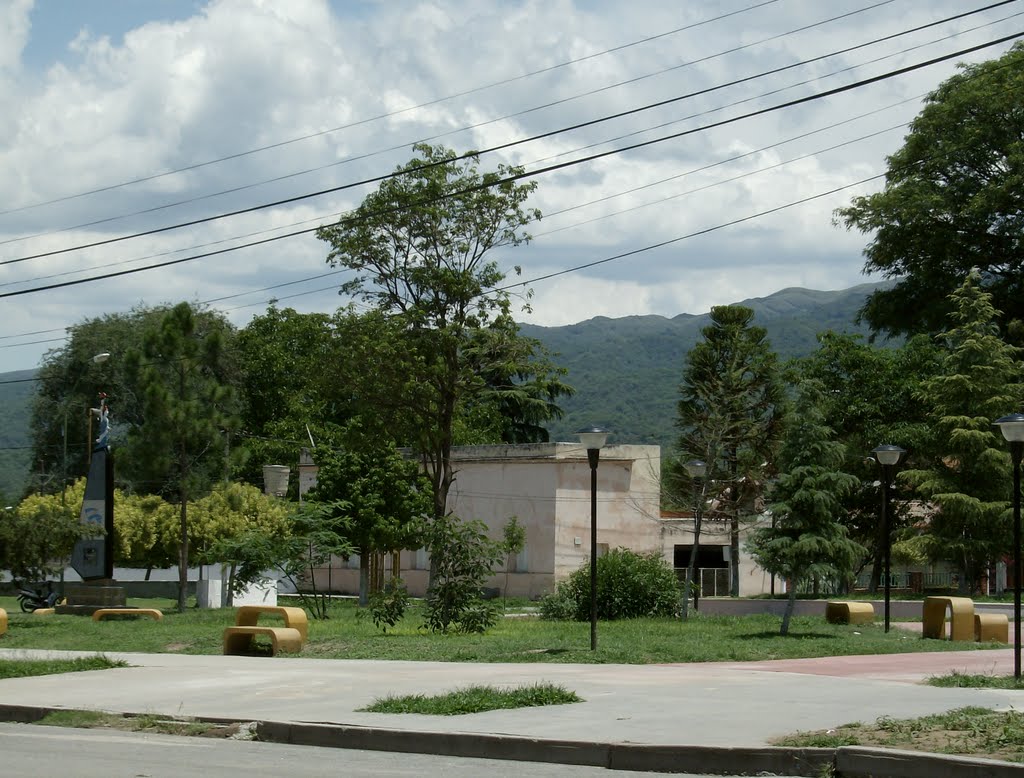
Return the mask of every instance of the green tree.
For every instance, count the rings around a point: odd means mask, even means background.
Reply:
[[[175,507],[158,495],[144,495],[116,490],[114,495],[115,561],[124,566],[145,569],[147,581],[153,569],[164,569],[174,566],[177,560],[176,524],[177,520]]]
[[[919,396],[930,412],[934,437],[927,449],[924,466],[901,474],[934,509],[924,543],[931,558],[948,560],[962,570],[961,587],[974,587],[987,566],[1011,548],[1006,484],[1010,482],[1010,462],[1000,433],[991,425],[994,420],[1019,408],[1023,395],[1020,380],[1021,366],[1017,349],[1001,340],[996,323],[999,319],[990,294],[982,290],[981,273],[973,270],[952,297],[951,327],[940,337],[947,351],[940,374],[924,383]]]
[[[261,532],[273,540],[283,540],[289,534],[291,522],[289,503],[265,494],[258,487],[241,483],[219,483],[214,485],[212,491],[192,504],[189,511],[190,563],[220,563],[228,565],[228,606],[232,604],[233,595],[237,588],[234,584],[239,568],[247,560],[211,553],[223,540],[237,537],[253,530]]]
[[[376,367],[374,385],[366,388],[373,403],[403,418],[402,437],[415,448],[431,486],[433,521],[446,517],[448,495],[455,476],[451,455],[460,419],[485,398],[516,395],[536,378],[556,380],[559,373],[535,358],[533,342],[518,335],[508,293],[498,289],[505,276],[491,256],[496,249],[516,246],[530,239],[524,228],[541,215],[524,204],[537,185],[501,180],[522,169],[499,166],[496,172],[480,173],[476,156],[460,158],[451,150],[421,144],[414,147],[418,155],[368,196],[354,213],[317,234],[332,247],[327,262],[353,270],[357,276],[341,289],[374,305],[379,324],[392,335],[381,342],[382,353],[365,361]],[[530,417],[534,421],[557,408],[549,403],[530,407],[543,411]]]
[[[710,314],[711,324],[701,330],[703,337],[688,354],[681,384],[677,423],[680,433],[677,458],[668,483],[686,486],[689,482],[681,463],[692,458],[707,462],[706,484],[715,484],[717,497],[730,521],[732,560],[738,560],[741,517],[753,513],[764,482],[773,465],[783,415],[784,387],[778,362],[762,327],[752,325],[754,311],[737,305],[713,307]],[[732,596],[739,595],[738,563],[733,562],[731,586]],[[686,491],[678,491],[675,500],[686,505]]]
[[[344,431],[342,447],[333,449],[322,446],[317,450],[318,473],[316,487],[307,496],[308,500],[318,503],[339,521],[339,532],[360,556],[359,603],[365,607],[369,597],[369,560],[372,552],[391,552],[420,548],[423,543],[424,522],[430,513],[432,503],[428,486],[420,473],[416,461],[407,459],[390,441],[376,435],[368,435],[354,422]]]
[[[913,453],[922,449],[930,434],[928,414],[918,395],[923,382],[938,372],[942,353],[931,337],[915,336],[898,347],[878,348],[864,341],[861,336],[827,332],[819,336],[819,347],[815,352],[792,363],[792,382],[813,381],[822,388],[818,403],[837,440],[845,445],[846,457],[842,470],[858,477],[860,484],[843,498],[843,521],[852,538],[873,551],[868,558],[872,566],[870,590],[875,591],[881,574],[884,539],[878,516],[880,493],[877,464],[866,458],[869,451],[882,443],[897,443]],[[895,501],[892,526],[899,527],[910,524],[906,501]]]
[[[747,542],[747,549],[763,569],[788,580],[788,598],[780,630],[780,635],[787,635],[795,603],[798,583],[811,577],[848,578],[865,552],[864,548],[850,538],[840,520],[843,510],[842,498],[858,486],[858,478],[841,471],[845,461],[845,447],[833,439],[833,432],[825,423],[820,404],[820,388],[810,383],[801,385],[796,407],[787,424],[787,430],[779,458],[780,475],[771,491],[773,524],[755,529]]]
[[[112,443],[118,452],[117,482],[133,491],[146,491],[145,485],[132,483],[128,475],[133,471],[124,458],[129,453],[121,448],[131,429],[142,422],[142,393],[125,355],[132,351],[140,351],[146,331],[154,327],[168,311],[168,306],[136,307],[127,313],[109,314],[86,320],[70,328],[65,346],[46,352],[38,372],[30,419],[33,466],[32,479],[34,491],[61,492],[62,485],[86,475],[89,449],[87,409],[96,406],[98,392],[109,394],[112,420]],[[235,333],[229,322],[218,312],[197,308],[194,313],[202,330],[219,330],[229,350]],[[221,381],[234,384],[238,377],[226,370],[234,362],[225,362]],[[95,364],[91,359],[99,353],[110,353],[110,359]],[[64,436],[65,420],[67,429],[66,446]]]
[[[836,221],[873,236],[865,251],[865,270],[894,280],[893,287],[872,293],[861,313],[873,328],[894,333],[939,332],[951,310],[949,296],[974,268],[979,268],[984,288],[993,295],[993,303],[1003,314],[1002,323],[1024,319],[1021,268],[1024,263],[1024,186],[1024,44],[1018,43],[999,59],[964,67],[928,96],[925,107],[913,122],[902,148],[890,157],[883,191],[855,199],[849,206],[836,210]]]
[[[132,351],[125,359],[141,393],[142,422],[128,433],[131,468],[136,476],[149,487],[146,492],[167,494],[179,509],[178,561],[179,583],[178,608],[184,610],[186,603],[189,557],[188,503],[209,491],[212,482],[224,470],[225,432],[233,428],[234,392],[220,378],[227,370],[224,338],[221,329],[204,327],[204,322],[187,303],[181,303],[163,314],[146,332],[140,351]]]
[[[80,480],[68,490],[67,500],[62,501],[60,494],[35,494],[27,496],[17,507],[4,509],[0,518],[0,570],[7,570],[14,580],[31,584],[63,571],[69,562],[74,544],[86,534],[87,527],[80,522],[79,512],[85,488],[84,480]]]

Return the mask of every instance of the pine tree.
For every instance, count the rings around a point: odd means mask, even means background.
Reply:
[[[833,439],[833,431],[825,425],[819,404],[820,390],[812,383],[806,382],[801,386],[797,406],[790,420],[779,460],[781,473],[771,493],[773,525],[757,529],[747,542],[747,549],[764,570],[788,579],[788,598],[780,631],[780,635],[787,635],[795,602],[798,581],[811,577],[843,577],[851,574],[857,562],[867,551],[849,537],[840,520],[843,510],[843,500],[859,483],[856,477],[841,471],[845,456],[845,447]]]
[[[703,339],[689,352],[680,391],[677,425],[680,429],[679,462],[694,458],[706,461],[708,468],[705,484],[716,484],[720,492],[707,498],[719,497],[730,520],[732,571],[731,596],[739,595],[738,558],[741,513],[752,510],[774,456],[781,429],[783,386],[776,356],[772,350],[764,328],[751,325],[755,313],[750,308],[734,305],[713,307],[710,314],[711,324],[702,330]],[[685,475],[675,471],[669,476],[686,484]]]
[[[184,611],[186,604],[189,559],[188,502],[208,492],[211,483],[222,471],[224,460],[223,432],[235,425],[230,412],[234,400],[233,391],[220,380],[226,362],[222,332],[218,329],[205,329],[200,318],[188,303],[181,303],[165,313],[145,334],[141,351],[132,352],[126,358],[141,394],[142,423],[129,432],[130,461],[142,483],[148,484],[152,493],[163,493],[178,504],[179,516],[178,562],[179,572],[178,609]]]
[[[950,314],[951,328],[939,337],[947,351],[940,374],[925,382],[920,392],[920,399],[928,407],[934,434],[925,456],[926,466],[902,474],[933,507],[924,546],[932,558],[953,563],[962,572],[961,588],[973,587],[991,562],[1011,548],[1007,485],[1011,481],[1009,458],[999,431],[992,426],[993,420],[1019,409],[1021,398],[1019,350],[1002,340],[995,323],[1001,315],[992,305],[991,296],[981,288],[981,274],[975,269],[951,297],[954,311]]]

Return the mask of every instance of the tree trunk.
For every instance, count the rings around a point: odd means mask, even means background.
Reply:
[[[690,557],[687,567],[686,575],[684,583],[684,593],[682,604],[681,619],[684,621],[688,619],[688,610],[689,602],[692,592],[694,573],[696,566],[696,560],[698,555],[701,527],[702,522],[699,516],[695,514],[694,521],[694,539]],[[696,595],[694,598],[696,611]]]
[[[368,606],[369,592],[370,568],[370,549],[364,546],[359,548],[360,563],[359,568],[359,606],[364,607]]]
[[[187,604],[188,580],[188,556],[189,552],[188,543],[187,514],[187,495],[183,491],[179,494],[180,504],[180,526],[178,572],[178,612],[185,612]]]
[[[790,583],[786,607],[784,613],[780,631],[780,636],[787,636],[788,634],[790,621],[795,607],[797,588],[794,578]]]

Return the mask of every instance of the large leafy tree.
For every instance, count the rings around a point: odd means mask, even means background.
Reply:
[[[183,611],[186,604],[189,546],[188,502],[206,493],[215,479],[223,475],[225,468],[225,433],[234,427],[235,399],[233,389],[222,379],[231,371],[221,328],[207,326],[188,303],[181,303],[163,314],[145,333],[141,350],[130,352],[126,358],[129,372],[140,392],[141,422],[129,432],[130,464],[138,484],[147,486],[146,492],[163,494],[177,504],[179,515],[178,558],[179,583],[178,606]]]
[[[809,382],[801,386],[795,411],[789,420],[779,459],[780,475],[771,491],[773,524],[755,529],[747,543],[747,548],[764,570],[789,580],[788,598],[779,634],[787,635],[796,597],[798,581],[814,576],[847,578],[864,552],[863,548],[848,537],[847,530],[838,519],[842,512],[842,498],[858,486],[858,478],[842,471],[845,460],[844,446],[833,439],[833,432],[825,423],[820,404],[820,388]]]
[[[1018,350],[1002,340],[995,322],[999,319],[990,294],[982,290],[980,273],[974,270],[952,296],[951,328],[940,336],[947,351],[940,373],[924,383],[919,396],[929,410],[934,437],[927,449],[927,458],[921,467],[903,472],[904,479],[916,487],[919,494],[934,506],[924,544],[932,558],[950,561],[962,571],[961,585],[973,587],[986,567],[1011,548],[1007,495],[1011,464],[1000,434],[991,424],[996,418],[1019,409],[1022,396]]]
[[[446,516],[448,494],[455,477],[451,456],[460,422],[487,398],[524,399],[535,386],[541,405],[531,405],[531,424],[558,411],[550,397],[558,395],[559,373],[537,356],[533,343],[517,334],[508,293],[497,289],[505,276],[494,257],[496,251],[521,244],[530,238],[524,229],[541,214],[525,205],[536,184],[503,180],[522,169],[499,165],[496,171],[480,173],[476,156],[459,156],[444,147],[416,145],[417,156],[380,185],[352,214],[317,234],[331,246],[327,263],[353,270],[356,277],[342,288],[372,305],[391,337],[381,340],[382,353],[365,361],[380,371],[365,373],[375,378],[375,405],[401,410],[403,441],[415,447],[431,485],[433,519]]]
[[[130,351],[140,351],[146,331],[154,327],[167,311],[169,306],[137,307],[128,313],[109,314],[86,320],[70,329],[66,345],[46,353],[39,370],[30,423],[33,452],[32,491],[62,492],[62,486],[86,474],[89,445],[87,438],[87,409],[96,406],[98,392],[103,391],[110,396],[113,444],[117,450],[131,429],[142,421],[141,391],[125,357]],[[220,332],[227,349],[231,347],[234,332],[229,322],[219,313],[206,309],[193,309],[201,329]],[[121,450],[115,476],[120,484],[133,488],[124,456],[129,452]],[[110,353],[110,358],[101,363],[94,362],[92,357],[102,353]],[[222,377],[228,383],[238,379],[226,371]],[[67,435],[64,439],[65,419]]]
[[[61,494],[34,494],[27,497],[16,507],[4,508],[0,516],[0,570],[8,570],[13,580],[28,584],[38,582],[63,570],[68,563],[75,543],[85,534],[86,528],[79,520],[78,512],[85,490],[85,482],[81,479],[68,489],[67,500],[62,500]]]
[[[866,343],[859,335],[828,333],[820,335],[818,350],[792,364],[794,382],[813,381],[821,387],[818,403],[837,440],[845,445],[846,459],[842,470],[858,477],[860,485],[842,497],[842,520],[853,538],[873,551],[867,559],[872,564],[871,589],[875,590],[881,574],[883,541],[882,526],[878,519],[880,496],[877,464],[866,459],[868,453],[879,444],[898,444],[913,453],[921,451],[930,433],[928,414],[918,395],[923,382],[938,372],[942,352],[929,336],[917,336],[898,347],[878,348]],[[897,501],[893,526],[905,526],[909,521],[906,501]]]
[[[408,459],[387,439],[362,429],[357,421],[352,421],[338,440],[340,447],[318,447],[317,459],[319,467],[316,487],[308,494],[308,499],[323,506],[324,510],[337,519],[339,534],[355,548],[360,558],[359,596],[361,605],[367,604],[369,593],[369,559],[372,552],[395,552],[422,547],[425,522],[431,511],[430,493],[416,462]]]
[[[715,486],[724,513],[730,522],[730,536],[733,562],[731,588],[734,597],[739,593],[738,559],[741,516],[753,513],[767,474],[773,466],[784,414],[784,387],[776,355],[772,350],[764,328],[753,325],[754,312],[750,308],[736,305],[713,307],[710,314],[711,324],[702,330],[702,338],[688,354],[680,388],[677,425],[680,430],[678,463],[699,458],[708,464],[707,483]],[[670,478],[685,486],[687,478],[680,465],[674,465]]]
[[[839,223],[873,236],[865,251],[865,272],[878,272],[896,281],[892,287],[872,293],[861,313],[873,328],[895,333],[940,332],[951,309],[949,296],[975,266],[981,270],[981,281],[1006,322],[1024,320],[1024,240],[1024,44],[1017,43],[1002,58],[964,67],[928,96],[924,109],[912,123],[903,147],[889,158],[884,190],[858,199],[835,213]]]

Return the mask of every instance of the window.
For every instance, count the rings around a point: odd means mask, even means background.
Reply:
[[[524,543],[522,550],[515,556],[512,567],[512,572],[523,573],[528,572],[528,553],[527,548]]]

